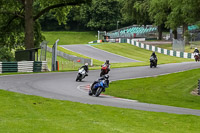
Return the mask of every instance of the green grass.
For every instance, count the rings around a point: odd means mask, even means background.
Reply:
[[[191,44],[190,45],[186,45],[185,48],[185,52],[192,53],[193,53],[196,46],[199,50],[200,48],[200,41],[195,41],[197,42],[191,42]],[[174,49],[172,48],[172,44],[163,44],[159,45],[153,45],[155,46],[166,49],[170,50]]]
[[[67,71],[78,70],[78,68],[80,68],[83,64],[71,61],[59,56],[57,56],[57,60],[59,63],[59,71]],[[47,53],[47,57],[46,55],[47,59],[46,57],[48,68],[50,70],[51,70],[52,60],[52,53],[48,52]]]
[[[69,32],[65,31],[59,32],[51,31],[53,32],[43,32],[44,37],[45,35],[46,41],[49,41],[48,45],[53,45],[57,39],[61,39],[60,40],[58,43],[59,45],[76,44],[86,44],[91,41],[97,40],[97,32]]]
[[[111,44],[106,44],[98,45],[94,45],[94,47],[113,53],[124,56],[129,58],[138,60],[143,62],[125,63],[112,63],[112,67],[121,67],[140,66],[149,65],[149,60],[150,56],[152,53],[152,51],[147,50],[134,46],[130,44],[124,43],[115,43]],[[166,55],[158,53],[156,53],[158,58],[158,64],[178,63],[183,62],[192,61],[194,60],[188,59],[180,58]]]
[[[0,114],[0,128],[2,133],[37,133],[41,132],[60,133],[68,133],[66,132],[75,133],[130,133],[168,133],[172,132],[189,133],[199,133],[200,116],[184,115],[180,115],[164,113],[141,111],[129,109],[124,109],[120,108],[97,105],[91,105],[72,102],[49,99],[36,96],[30,96],[22,94],[0,90],[0,107],[1,105]]]
[[[135,59],[142,62],[137,62],[119,63],[113,63],[111,64],[111,68],[131,67],[141,66],[145,66],[149,65],[149,60],[150,56],[152,53],[152,51],[150,51],[131,45],[132,44],[123,43],[117,44],[119,43],[115,43],[109,44],[111,43],[104,43],[106,44],[91,45],[93,46],[100,49],[123,56],[133,59]],[[179,63],[182,62],[194,61],[191,59],[187,59],[175,57],[157,53],[158,59],[158,64]],[[88,58],[93,60],[93,61],[94,66],[89,68],[92,70],[96,69],[100,69],[100,67],[104,62],[96,60],[80,54],[70,51],[58,46],[58,50],[68,54],[84,58]],[[52,47],[52,45],[49,45],[49,47]]]
[[[157,104],[174,106],[181,107],[196,109],[200,109],[200,96],[193,95],[192,96],[191,91],[197,88],[198,80],[200,76],[200,69],[193,69],[195,70],[190,70],[188,71],[170,74],[162,76],[153,77],[136,79],[125,80],[119,81],[115,81],[111,83],[109,88],[106,90],[106,94],[107,94],[118,97],[137,100],[141,102],[148,103],[152,103]]]
[[[94,60],[93,61],[93,63],[94,67],[92,68],[99,68],[99,66],[101,66],[104,62],[91,58],[77,53],[75,52],[73,52],[71,51],[58,46],[58,50],[68,54],[70,55],[74,55],[75,56],[85,58]]]

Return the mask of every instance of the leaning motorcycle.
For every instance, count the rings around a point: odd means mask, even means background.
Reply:
[[[89,94],[90,96],[95,95],[97,97],[102,93],[100,92],[105,92],[105,88],[108,88],[109,80],[107,80],[103,79],[105,80],[96,81],[93,83],[89,91]]]
[[[86,70],[85,72],[84,68],[80,68],[82,69],[79,69],[78,74],[76,80],[77,81],[82,81],[82,79],[84,79],[86,75]]]
[[[105,65],[102,65],[101,72],[100,73],[100,77],[101,77],[106,74],[108,74],[108,69],[107,65],[103,64]]]
[[[157,59],[152,56],[150,58],[150,68],[154,67],[152,66],[156,67],[157,65]]]

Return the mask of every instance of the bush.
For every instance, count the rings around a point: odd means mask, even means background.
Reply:
[[[0,47],[0,61],[14,61],[14,56],[12,52],[7,48],[6,47],[2,47],[1,49]]]

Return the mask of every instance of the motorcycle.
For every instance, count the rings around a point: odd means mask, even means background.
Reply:
[[[91,87],[89,91],[89,94],[90,96],[95,95],[97,97],[102,93],[100,92],[105,92],[105,88],[108,88],[109,80],[104,79],[99,81],[94,81],[94,82]]]
[[[152,56],[150,58],[150,68],[154,67],[152,66],[157,67],[157,59]]]
[[[195,61],[197,61],[195,62],[200,61],[199,53],[195,52],[194,55]]]
[[[86,75],[86,70],[85,72],[84,68],[80,68],[82,69],[79,69],[78,74],[76,80],[77,81],[82,81],[82,79],[84,79]]]
[[[101,77],[106,74],[108,74],[108,66],[104,64],[105,65],[102,65],[100,76]]]

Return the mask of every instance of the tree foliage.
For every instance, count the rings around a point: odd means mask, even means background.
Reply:
[[[0,50],[0,61],[14,61],[14,56],[12,52],[6,47],[1,47]]]
[[[122,7],[121,12],[123,17],[123,21],[124,23],[128,22],[132,22],[133,24],[146,25],[151,23],[150,20],[148,11],[149,7],[149,0],[124,0],[123,2],[122,0],[123,9]]]
[[[1,45],[8,45],[8,38],[14,39],[10,42],[16,42],[13,44],[18,44],[18,42],[17,38],[21,38],[22,34],[25,38],[24,40],[20,40],[21,42],[25,42],[25,47],[28,49],[33,48],[33,47],[38,45],[38,43],[42,40],[39,23],[37,21],[41,16],[49,12],[54,13],[54,15],[60,24],[63,23],[65,24],[67,19],[66,17],[71,7],[69,6],[81,5],[79,4],[91,2],[89,1],[91,0],[53,0],[49,1],[45,0],[1,0],[0,5],[0,30]],[[18,35],[19,33],[20,37],[8,37],[6,36],[11,36],[13,34]],[[4,34],[9,33],[6,35]]]
[[[116,28],[117,22],[118,21],[120,20],[120,5],[118,1],[116,0],[93,0],[91,6],[89,7],[85,7],[81,8],[81,14],[82,20],[86,19],[88,21],[87,26],[93,29],[100,30],[111,30]],[[89,11],[87,10],[88,8],[89,10]],[[86,14],[87,13],[89,14]]]

